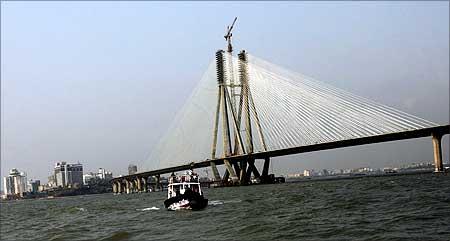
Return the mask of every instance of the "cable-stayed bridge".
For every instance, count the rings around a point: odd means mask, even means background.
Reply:
[[[249,55],[243,50],[235,57],[230,46],[227,51],[219,50],[203,77],[173,122],[170,128],[152,153],[149,162],[153,164],[148,171],[114,179],[113,188],[115,192],[147,191],[148,178],[155,175],[159,181],[159,175],[183,170],[208,167],[212,170],[214,181],[245,185],[249,183],[251,176],[265,182],[270,182],[269,177],[270,158],[275,157],[338,148],[430,136],[433,144],[435,167],[436,172],[443,172],[441,142],[442,136],[450,133],[450,126],[438,124],[356,95]],[[256,160],[263,160],[262,170],[257,170]],[[219,173],[219,165],[224,165],[223,173]]]

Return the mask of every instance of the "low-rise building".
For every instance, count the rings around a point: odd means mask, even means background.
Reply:
[[[303,176],[304,175],[306,177],[313,176],[313,170],[304,170]]]
[[[50,189],[51,188],[48,184],[44,185],[46,184],[42,185],[39,185],[38,190],[38,192],[44,192]]]
[[[98,172],[96,173],[90,172],[86,174],[83,175],[83,183],[84,185],[88,185],[99,180],[104,180],[108,181],[112,179],[112,172],[109,172],[102,168],[99,168]]]
[[[297,178],[305,176],[304,175],[304,173],[290,173],[292,174],[287,174],[287,177],[290,178]]]
[[[87,185],[91,182],[96,178],[96,175],[94,173],[90,172],[89,173],[83,174],[83,185]]]
[[[34,180],[30,179],[28,183],[28,192],[35,193],[39,192],[40,180]]]

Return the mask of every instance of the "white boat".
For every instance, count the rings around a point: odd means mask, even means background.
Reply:
[[[173,174],[169,177],[168,194],[168,199],[164,201],[165,207],[169,210],[198,210],[202,209],[206,207],[208,203],[208,199],[204,198],[199,181],[198,175],[192,171],[188,171],[183,175],[177,176]]]

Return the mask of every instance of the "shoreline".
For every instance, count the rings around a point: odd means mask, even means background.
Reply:
[[[328,176],[326,176],[306,177],[290,178],[286,178],[286,183],[297,183],[301,182],[322,181],[342,180],[353,179],[363,178],[374,177],[379,177],[400,176],[408,175],[425,174],[431,174],[436,172],[433,171],[435,170],[415,170],[413,171],[405,171],[394,173],[371,174],[344,175]],[[442,174],[447,175],[450,173],[448,172],[443,172],[441,173],[436,173],[437,174]]]

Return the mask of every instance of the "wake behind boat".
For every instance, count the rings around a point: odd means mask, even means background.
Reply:
[[[177,176],[172,173],[169,179],[168,192],[168,199],[164,201],[165,207],[169,210],[200,210],[204,208],[208,205],[208,199],[204,199],[203,193],[200,186],[199,179],[197,174],[190,170],[183,175]]]

